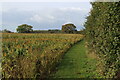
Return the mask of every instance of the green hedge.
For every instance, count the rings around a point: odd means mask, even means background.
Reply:
[[[120,44],[119,46],[120,42],[120,2],[93,2],[91,3],[93,8],[91,10],[90,14],[87,18],[87,20],[85,24],[86,30],[86,41],[87,39],[89,49],[93,51],[99,55],[104,61],[105,68],[104,73],[105,76],[111,78],[109,77],[114,77],[119,69],[120,69]]]

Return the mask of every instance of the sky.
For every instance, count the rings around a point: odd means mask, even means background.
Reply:
[[[94,0],[0,0],[0,2],[89,2]]]
[[[84,28],[84,25],[85,20],[86,22],[86,17],[87,17],[90,11],[91,7],[91,5],[89,1],[79,2],[76,1],[72,2],[74,0],[69,0],[69,2],[65,0],[64,2],[58,2],[52,1],[50,2],[46,0],[39,2],[21,2],[16,2],[13,0],[13,2],[1,2],[0,5],[1,5],[0,10],[1,15],[0,13],[1,19],[0,20],[0,26],[2,26],[2,29],[7,29],[15,32],[17,27],[22,24],[27,24],[33,26],[33,29],[36,30],[40,30],[57,29],[61,29],[62,25],[68,23],[72,23],[76,25],[78,31],[79,30]],[[30,0],[33,1],[35,0]]]

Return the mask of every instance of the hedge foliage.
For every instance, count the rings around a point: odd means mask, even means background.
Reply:
[[[120,44],[119,46],[120,42],[120,2],[92,2],[91,5],[92,3],[92,8],[90,13],[88,17],[87,16],[87,21],[85,22],[86,32],[86,41],[87,39],[89,49],[93,51],[99,55],[104,61],[105,68],[104,73],[104,75],[108,78],[113,78],[120,69]]]

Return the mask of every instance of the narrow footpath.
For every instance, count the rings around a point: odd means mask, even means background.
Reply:
[[[58,67],[57,66],[57,70],[53,77],[56,78],[96,78],[97,74],[96,70],[96,66],[97,60],[96,60],[93,58],[88,57],[86,53],[86,49],[84,44],[84,40],[82,41],[81,41],[76,44],[71,48],[69,50],[65,55],[62,60]]]

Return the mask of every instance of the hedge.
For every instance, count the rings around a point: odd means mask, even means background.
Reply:
[[[93,51],[97,54],[100,55],[98,56],[104,60],[104,62],[105,68],[103,72],[107,79],[108,78],[112,78],[116,77],[117,73],[120,69],[120,44],[119,46],[120,42],[120,2],[92,2],[91,5],[92,3],[92,8],[88,17],[87,16],[87,21],[85,22],[86,34],[86,40],[88,43],[88,48]]]

